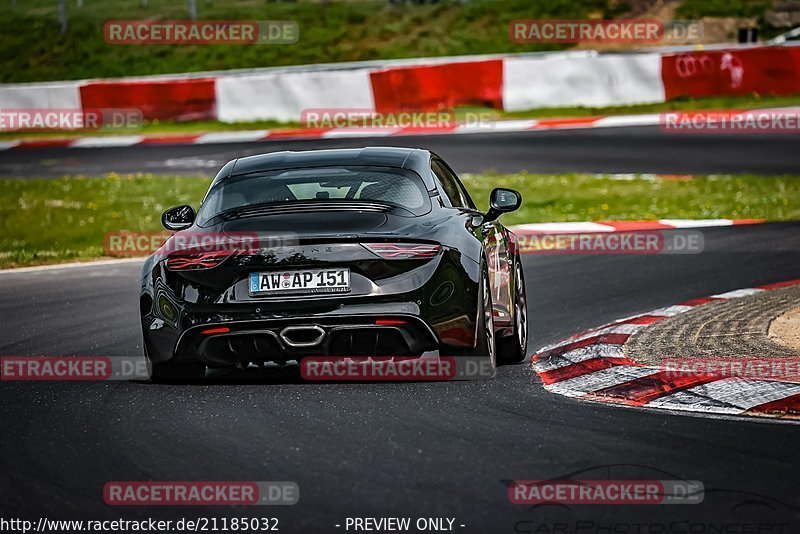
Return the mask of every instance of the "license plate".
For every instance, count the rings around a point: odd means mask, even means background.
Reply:
[[[338,269],[326,269],[279,271],[251,273],[250,278],[249,291],[251,295],[263,295],[305,293],[312,294],[350,292],[350,270],[346,268]]]

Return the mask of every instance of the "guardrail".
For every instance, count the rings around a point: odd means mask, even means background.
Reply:
[[[299,121],[304,109],[364,109],[387,113],[408,110],[449,109],[458,106],[487,106],[512,111],[548,107],[582,106],[595,107],[658,103],[684,96],[699,97],[731,95],[800,93],[800,50],[794,42],[780,45],[714,45],[701,47],[669,47],[620,52],[575,51],[485,55],[359,62],[107,79],[0,85],[0,109],[140,109],[145,119],[177,120],[216,119],[225,122],[262,120]]]

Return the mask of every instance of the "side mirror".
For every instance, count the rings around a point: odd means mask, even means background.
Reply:
[[[490,195],[490,208],[484,217],[483,222],[490,222],[497,219],[501,214],[514,211],[520,207],[522,200],[521,194],[515,190],[502,188],[494,188]]]
[[[162,214],[161,220],[162,224],[167,230],[174,231],[179,231],[191,227],[194,222],[196,214],[195,213],[194,208],[188,205],[181,205],[183,206],[174,207],[167,210]]]

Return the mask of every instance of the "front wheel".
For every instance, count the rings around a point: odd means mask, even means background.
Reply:
[[[505,337],[501,340],[500,358],[502,363],[519,363],[523,361],[526,355],[528,339],[527,306],[524,279],[524,275],[522,265],[518,258],[515,263],[515,285],[513,297],[514,299],[514,325],[512,335]]]

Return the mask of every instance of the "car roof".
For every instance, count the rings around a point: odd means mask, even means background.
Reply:
[[[429,171],[430,152],[424,149],[396,147],[368,147],[364,148],[311,150],[305,151],[283,151],[245,157],[234,160],[225,165],[217,176],[217,180],[231,176],[235,176],[257,172],[284,169],[328,166],[335,165],[370,166],[396,167],[410,170],[421,176],[428,190],[434,190],[435,186]]]

